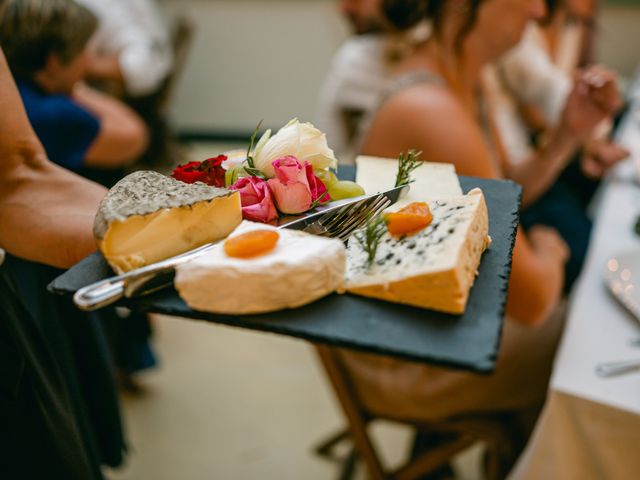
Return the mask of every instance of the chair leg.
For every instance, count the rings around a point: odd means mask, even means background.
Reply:
[[[360,457],[356,449],[352,448],[348,456],[344,459],[342,469],[338,478],[340,480],[351,480],[354,475],[356,466]]]
[[[350,437],[349,429],[344,429],[329,437],[314,448],[314,452],[318,455],[325,458],[333,460],[340,460],[333,454],[333,449],[334,447]]]
[[[344,372],[330,347],[317,345],[316,349],[342,408],[347,419],[352,440],[355,447],[367,466],[372,480],[383,480],[387,478],[376,451],[367,433],[367,416],[357,403],[355,394],[351,388]]]

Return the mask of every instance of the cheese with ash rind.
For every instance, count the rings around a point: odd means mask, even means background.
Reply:
[[[110,190],[100,204],[94,224],[94,233],[98,241],[99,249],[116,272],[121,273],[180,254],[207,243],[213,242],[225,237],[238,226],[242,219],[241,205],[239,192],[210,186],[203,183],[188,184],[153,171],[138,171],[123,178]]]
[[[468,297],[475,278],[482,254],[490,242],[488,235],[488,215],[484,197],[480,189],[475,189],[463,196],[428,201],[433,217],[432,224],[416,234],[397,238],[386,232],[379,245],[374,262],[369,266],[368,256],[359,242],[352,236],[349,240],[345,289],[354,294],[446,312],[459,314],[464,312]]]
[[[303,306],[343,287],[346,255],[344,244],[339,240],[321,237],[294,230],[278,229],[279,239],[273,250],[252,258],[234,258],[226,254],[222,243],[206,254],[178,267],[174,282],[180,296],[192,309],[207,312],[225,314],[256,314]],[[252,230],[275,230],[273,226],[244,221],[228,238]]]

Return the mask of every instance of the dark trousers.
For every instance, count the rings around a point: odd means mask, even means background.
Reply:
[[[87,448],[74,404],[64,376],[55,357],[37,324],[19,299],[14,286],[5,269],[0,266],[0,478],[8,480],[28,479],[32,480],[51,479],[85,480],[102,479],[98,461]]]

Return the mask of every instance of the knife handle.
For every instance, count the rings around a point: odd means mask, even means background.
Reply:
[[[78,290],[74,295],[74,302],[79,309],[86,311],[91,311],[99,309],[109,305],[119,300],[124,296],[125,284],[125,280],[119,277],[113,277],[88,285]]]
[[[153,264],[93,283],[78,290],[74,296],[74,302],[80,310],[91,311],[96,310],[114,303],[125,296],[129,298],[135,295],[150,293],[170,284],[165,274],[174,272],[175,267],[202,255],[212,249],[215,244],[207,244],[196,249],[160,262]],[[153,282],[153,286],[150,290],[146,285],[160,275],[161,277],[157,282]]]

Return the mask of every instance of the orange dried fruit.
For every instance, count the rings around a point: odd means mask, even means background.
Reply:
[[[258,256],[266,253],[272,250],[276,245],[279,239],[278,232],[271,230],[253,230],[227,239],[224,243],[224,249],[226,254],[231,257],[240,258],[248,258]]]
[[[424,202],[414,202],[404,207],[396,212],[386,214],[387,228],[390,234],[396,236],[409,235],[414,234],[425,228],[431,223],[433,218],[428,204]]]

